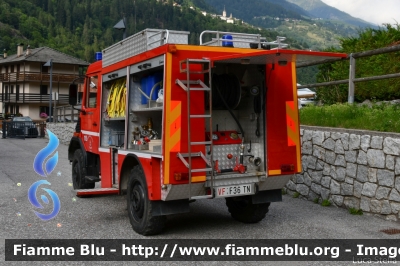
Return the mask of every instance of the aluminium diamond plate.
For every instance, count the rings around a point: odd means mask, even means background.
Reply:
[[[107,48],[103,49],[102,53],[103,55],[102,63],[103,67],[111,65],[125,59],[144,52],[158,47],[167,43],[184,44],[188,44],[188,35],[191,33],[184,31],[174,31],[154,29],[146,29],[126,38],[123,40]]]

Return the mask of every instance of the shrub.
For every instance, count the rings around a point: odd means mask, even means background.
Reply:
[[[363,215],[363,211],[361,209],[351,208],[350,207],[349,212],[350,214],[355,215]]]
[[[378,29],[367,28],[360,30],[358,37],[349,37],[340,39],[340,49],[330,48],[326,51],[347,53],[349,54],[382,48],[398,44],[400,37],[400,25],[385,24]],[[356,83],[354,98],[355,102],[362,102],[367,99],[385,100],[400,99],[400,79],[388,79],[373,81]],[[356,66],[355,70],[356,78],[379,76],[391,73],[397,73],[400,53],[388,53],[370,56],[356,59]],[[344,80],[349,78],[349,62],[342,60],[337,62],[320,65],[317,77],[317,82],[326,82],[331,81]],[[323,87],[317,89],[317,99],[322,101],[325,104],[331,104],[339,102],[346,102],[348,98],[348,84],[343,84],[339,85],[334,85]]]
[[[322,201],[321,205],[325,207],[327,207],[331,205],[331,202],[328,200],[326,199]]]
[[[301,124],[305,125],[320,126],[360,129],[390,132],[400,132],[400,120],[397,118],[400,117],[400,104],[375,104],[370,107],[363,105],[349,104],[335,104],[327,106],[309,106],[300,109],[300,120]]]
[[[40,116],[42,118],[46,118],[49,116],[45,113],[41,113]]]

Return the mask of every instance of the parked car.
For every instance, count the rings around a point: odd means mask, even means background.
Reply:
[[[11,119],[10,132],[6,132],[8,136],[15,136],[34,137],[38,137],[38,131],[36,126],[32,119],[30,117],[24,116],[26,117],[14,117]]]
[[[297,92],[299,103],[299,109],[309,104],[315,104],[315,100],[316,92],[313,91],[307,88],[301,88],[303,89],[298,89]],[[301,84],[297,84],[298,86]]]

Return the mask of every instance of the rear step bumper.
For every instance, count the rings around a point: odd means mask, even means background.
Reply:
[[[101,180],[99,177],[93,176],[85,176],[85,180],[91,183],[98,182]]]
[[[213,184],[214,191],[219,187],[236,185],[255,184],[256,188],[255,192],[257,194],[263,191],[281,190],[289,180],[292,175],[271,176],[267,177],[265,172],[255,172],[257,173],[233,174],[219,174],[214,177]],[[198,182],[190,184],[172,185],[168,185],[161,191],[162,200],[166,201],[182,199],[188,199],[190,195],[192,199],[201,199],[210,198],[210,195],[206,195],[207,189],[211,188],[211,179],[208,175],[206,182]],[[192,190],[189,195],[189,189]]]
[[[119,194],[119,189],[117,188],[96,188],[92,189],[83,189],[75,190],[77,194],[77,196],[81,196],[98,195],[102,195],[115,194]]]

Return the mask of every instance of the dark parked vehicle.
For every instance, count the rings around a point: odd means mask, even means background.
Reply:
[[[8,136],[15,136],[34,137],[38,137],[38,130],[35,124],[31,118],[29,117],[13,117],[11,121],[11,125],[10,132],[6,132]]]

